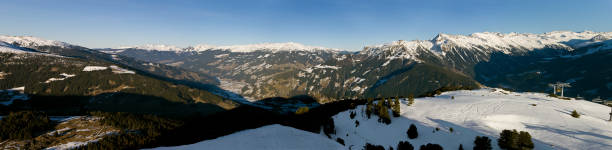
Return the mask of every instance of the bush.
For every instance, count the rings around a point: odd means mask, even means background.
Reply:
[[[450,130],[449,131],[452,133],[454,130],[452,127],[448,129]]]
[[[344,140],[340,138],[337,138],[336,141],[341,144],[344,145],[345,145]]]
[[[366,143],[366,145],[364,147],[365,150],[385,150],[385,148],[383,146],[379,145],[375,145],[368,143]]]
[[[19,140],[28,139],[35,137],[40,134],[44,131],[51,129],[53,125],[49,118],[45,113],[41,112],[25,111],[19,112],[12,112],[7,116],[0,121],[0,140],[13,139]]]
[[[498,144],[500,148],[510,150],[522,150],[533,149],[534,147],[531,137],[529,133],[524,131],[517,132],[516,130],[504,130],[500,133],[500,137],[498,140]]]
[[[355,127],[358,127],[360,123],[357,119],[355,122]]]
[[[295,113],[297,115],[299,115],[307,113],[309,111],[309,107],[305,106],[298,108]]]
[[[418,137],[418,132],[416,126],[413,124],[412,123],[407,131],[407,134],[410,139],[414,139]]]
[[[464,150],[463,146],[462,145],[461,143],[459,146],[459,150]]]
[[[398,143],[397,150],[414,150],[414,148],[412,144],[407,141],[401,141]]]
[[[353,119],[355,118],[356,114],[356,112],[352,111],[350,113],[350,118]]]
[[[436,144],[427,143],[429,144],[425,145],[421,145],[420,147],[420,150],[443,150],[443,149],[440,145]]]
[[[575,118],[579,118],[580,116],[580,115],[575,109],[573,112],[572,110],[571,116]]]
[[[492,150],[491,141],[488,137],[484,136],[478,136],[475,138],[473,150]]]

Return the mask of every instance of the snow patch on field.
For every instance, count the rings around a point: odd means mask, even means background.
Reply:
[[[335,70],[342,68],[337,66],[322,65],[318,64],[320,65],[315,66],[315,68],[320,69],[337,69]]]
[[[218,54],[220,55],[216,55],[213,57],[217,58],[221,58],[229,56],[229,54]]]
[[[135,72],[130,70],[119,67],[115,65],[112,65],[108,67],[100,66],[87,66],[82,70],[85,71],[96,71],[105,70],[109,68],[112,69],[112,72],[118,74],[135,74]]]
[[[111,65],[110,68],[111,68],[113,73],[120,74],[135,74],[135,72],[130,70],[126,69],[113,65]]]
[[[108,69],[108,67],[100,66],[87,66],[81,71],[95,71],[104,70]]]
[[[172,147],[159,147],[154,149],[162,150],[166,149],[170,150],[195,149],[216,149],[221,150],[221,149],[244,150],[322,150],[345,149],[343,146],[336,142],[328,139],[323,135],[313,133],[275,124],[253,129],[247,130],[210,140],[199,142],[194,144]]]
[[[49,83],[55,81],[59,81],[64,80],[68,78],[76,76],[75,74],[71,74],[61,73],[60,75],[65,77],[61,78],[51,78],[44,82],[45,83]]]

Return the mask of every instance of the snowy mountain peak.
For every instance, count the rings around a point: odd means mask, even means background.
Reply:
[[[328,48],[315,46],[307,46],[299,43],[291,42],[287,42],[285,43],[267,43],[255,44],[243,45],[225,46],[221,46],[213,48],[212,49],[228,50],[234,52],[251,52],[260,50],[265,51],[270,51],[274,52],[279,51],[315,51],[322,50],[337,51],[337,49]]]
[[[162,45],[144,45],[140,46],[120,47],[117,49],[138,49],[145,50],[168,51],[182,52],[193,51],[221,50],[225,50],[233,52],[243,52],[266,51],[276,52],[279,51],[317,51],[321,50],[326,51],[338,51],[338,49],[327,48],[323,47],[313,46],[309,46],[298,43],[292,42],[287,42],[285,43],[266,43],[243,45],[217,46],[205,44],[201,44],[194,46],[190,46],[185,48],[181,48],[176,46]]]
[[[612,32],[598,32],[586,31],[582,32],[560,31],[554,31],[541,34],[523,33],[513,33],[485,32],[474,33],[467,35],[459,35],[445,34],[441,33],[435,36],[432,40],[428,41],[417,40],[411,41],[404,41],[402,40],[375,46],[366,46],[361,53],[370,54],[387,54],[393,56],[408,54],[413,53],[420,48],[424,48],[439,56],[443,56],[448,51],[459,48],[463,50],[477,51],[485,53],[500,52],[508,54],[518,52],[530,51],[544,48],[552,46],[563,48],[570,50],[580,45],[584,45],[584,41],[589,40],[593,40],[604,41],[612,37]],[[390,46],[402,45],[403,49],[390,48]],[[388,52],[375,52],[380,50]]]
[[[28,36],[12,36],[0,35],[0,41],[5,42],[11,44],[17,44],[18,46],[25,47],[46,46],[50,46],[69,47],[73,45],[64,42],[51,40],[48,40],[36,37]]]
[[[156,44],[145,44],[147,45],[133,46],[125,46],[117,48],[119,49],[137,49],[146,50],[153,51],[151,50],[162,51],[180,51],[183,49],[178,47],[170,45]]]
[[[601,34],[598,35],[592,38],[591,39],[592,42],[596,42],[609,40],[609,38]]]

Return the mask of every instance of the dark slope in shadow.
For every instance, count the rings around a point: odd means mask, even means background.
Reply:
[[[552,93],[552,88],[548,87],[548,83],[563,82],[571,83],[572,87],[565,89],[565,96],[569,96],[574,97],[579,95],[588,99],[594,98],[600,96],[605,99],[612,97],[612,87],[608,86],[612,83],[611,75],[612,77],[612,67],[608,66],[612,63],[612,50],[603,50],[582,56],[578,56],[587,52],[589,48],[582,48],[569,52],[567,51],[557,52],[561,50],[540,50],[529,53],[525,55],[514,56],[498,53],[492,55],[490,61],[476,64],[474,68],[475,72],[474,78],[481,83],[491,87],[498,87],[507,88],[516,91],[532,91]],[[538,54],[536,53],[553,53],[548,55]]]

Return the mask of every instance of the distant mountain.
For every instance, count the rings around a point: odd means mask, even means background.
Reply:
[[[380,67],[386,60],[371,56],[327,48],[322,48],[292,43],[276,43],[274,44],[257,44],[245,46],[225,46],[198,51],[191,51],[187,50],[177,51],[138,49],[131,48],[125,49],[101,49],[103,52],[131,57],[141,60],[165,64],[217,76],[221,82],[221,87],[240,94],[253,100],[279,96],[284,97],[289,97],[297,95],[309,95],[315,97],[321,102],[331,101],[346,98],[354,98],[366,96],[407,96],[411,93],[416,95],[445,86],[460,86],[479,87],[477,82],[458,72],[449,71],[439,66],[421,63],[411,60],[385,67]],[[392,88],[398,85],[404,85],[409,88],[403,89]],[[430,77],[422,75],[436,74]],[[407,81],[406,78],[415,78]]]
[[[303,94],[311,95],[324,101],[346,98],[383,96],[406,96],[410,93],[418,94],[445,86],[459,86],[478,87],[480,82],[486,86],[510,88],[521,91],[544,91],[551,90],[546,85],[553,82],[570,80],[581,76],[571,76],[560,69],[547,71],[542,76],[535,79],[527,77],[519,79],[509,79],[504,75],[519,74],[536,70],[553,69],[550,67],[542,68],[540,59],[555,59],[559,62],[571,61],[588,56],[608,53],[612,32],[583,32],[555,31],[541,34],[521,33],[498,33],[488,32],[459,35],[439,34],[431,40],[397,41],[381,45],[369,46],[358,52],[348,52],[293,43],[273,43],[236,46],[213,46],[205,45],[183,48],[168,46],[173,48],[137,47],[114,49],[102,49],[103,52],[132,57],[137,59],[180,67],[189,70],[209,74],[219,78],[222,87],[243,95],[253,100],[277,96],[288,97]],[[574,83],[574,88],[566,90],[569,96],[581,95],[590,98],[598,96],[611,97],[607,84],[612,82],[604,76],[612,74],[608,71],[610,67],[592,64],[587,66],[599,66],[588,69],[603,75],[591,80],[604,80],[600,83]],[[609,55],[599,55],[605,63]],[[546,66],[561,66],[560,62]],[[403,84],[402,89],[394,88]],[[584,70],[572,70],[578,72]]]
[[[176,46],[168,45],[153,45],[153,44],[137,46],[127,46],[116,48],[117,49],[135,49],[153,51],[169,51],[178,53],[187,52],[194,52],[213,50],[220,50],[234,52],[243,52],[266,51],[270,52],[287,51],[317,51],[321,50],[338,51],[338,49],[327,48],[323,47],[313,46],[307,46],[299,43],[291,42],[284,43],[265,43],[245,45],[218,46],[203,44],[194,46],[190,46],[185,48],[180,48]]]

